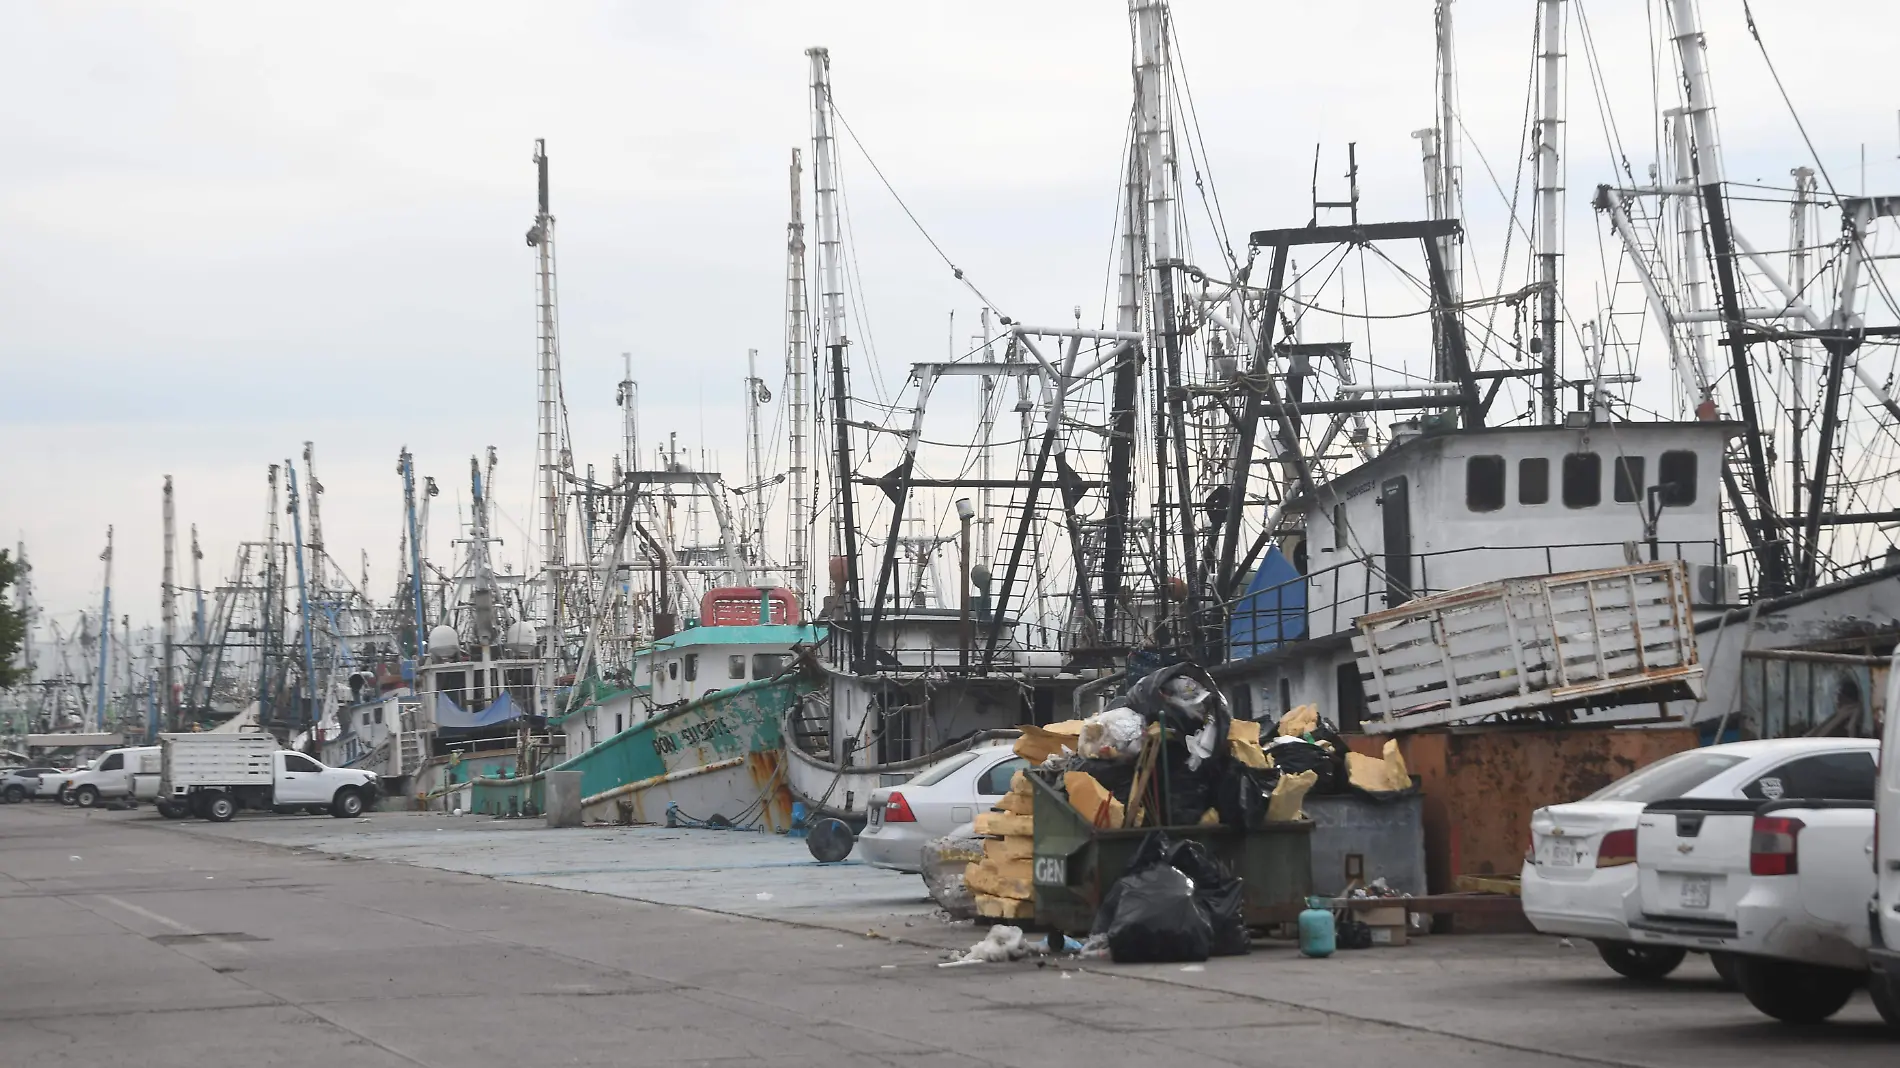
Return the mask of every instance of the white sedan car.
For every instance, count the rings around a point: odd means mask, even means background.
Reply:
[[[866,829],[857,838],[856,852],[872,865],[912,873],[922,872],[922,848],[931,840],[948,834],[998,802],[1009,790],[1013,774],[1029,765],[1007,745],[993,745],[956,754],[928,767],[902,785],[879,789],[870,796]]]
[[[1542,933],[1591,939],[1610,968],[1631,979],[1655,980],[1673,971],[1687,955],[1684,948],[1634,943],[1630,924],[1642,920],[1636,853],[1638,819],[1649,802],[1680,798],[1773,800],[1778,795],[1781,769],[1794,761],[1824,754],[1878,752],[1877,740],[1831,738],[1758,740],[1698,748],[1657,761],[1576,802],[1549,806],[1532,813],[1531,846],[1521,873],[1522,902],[1527,919]],[[1733,982],[1729,960],[1717,953],[1713,959],[1724,978]]]

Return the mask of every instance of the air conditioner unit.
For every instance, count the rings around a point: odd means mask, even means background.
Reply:
[[[1720,565],[1690,564],[1691,592],[1693,606],[1716,606],[1734,604],[1740,594],[1738,572],[1736,565]]]

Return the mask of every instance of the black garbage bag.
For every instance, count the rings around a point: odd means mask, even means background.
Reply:
[[[1243,918],[1244,888],[1242,880],[1231,874],[1199,841],[1185,841],[1174,845],[1170,858],[1171,865],[1189,877],[1194,887],[1193,896],[1210,926],[1210,956],[1240,955],[1250,953],[1250,938]]]
[[[1122,877],[1116,882],[1098,915],[1097,927],[1107,936],[1111,959],[1119,963],[1158,962],[1195,962],[1208,960],[1213,931],[1203,909],[1195,900],[1193,884],[1184,873],[1170,865],[1160,863]]]
[[[1114,884],[1098,911],[1092,933],[1107,935],[1112,959],[1122,962],[1201,961],[1212,955],[1236,955],[1251,951],[1243,916],[1244,883],[1230,873],[1198,842],[1180,841],[1156,832],[1143,840],[1123,877]]]
[[[1222,825],[1235,828],[1256,829],[1264,825],[1270,796],[1281,775],[1280,768],[1255,768],[1230,760],[1224,765],[1214,785],[1213,804]]]
[[[1311,792],[1315,794],[1332,794],[1340,791],[1346,778],[1343,768],[1343,757],[1338,759],[1318,744],[1298,739],[1284,737],[1273,740],[1266,750],[1277,768],[1284,774],[1295,774],[1310,770],[1316,772],[1317,778]]]
[[[1203,761],[1198,768],[1190,768],[1186,744],[1178,739],[1170,738],[1164,748],[1162,759],[1154,772],[1158,794],[1162,800],[1159,822],[1164,826],[1191,826],[1199,824],[1206,811],[1214,806],[1214,788],[1226,761],[1220,760]]]
[[[1084,772],[1090,775],[1116,798],[1127,805],[1136,770],[1136,761],[1128,760],[1083,759],[1071,769]]]

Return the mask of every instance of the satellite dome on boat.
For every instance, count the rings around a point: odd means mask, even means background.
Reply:
[[[438,625],[430,630],[427,640],[426,649],[429,656],[438,660],[451,658],[460,651],[460,638],[455,629],[447,625]]]
[[[505,630],[503,644],[508,654],[514,656],[531,656],[539,643],[533,626],[525,621],[517,621]]]

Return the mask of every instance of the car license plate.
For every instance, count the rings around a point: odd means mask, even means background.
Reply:
[[[883,819],[882,804],[877,804],[870,807],[867,822],[868,827],[874,830],[881,826]]]
[[[1576,865],[1578,860],[1578,851],[1575,845],[1565,842],[1552,841],[1549,846],[1549,853],[1550,863],[1554,866],[1560,866],[1571,867]]]
[[[1683,878],[1680,889],[1681,906],[1685,908],[1708,909],[1711,901],[1711,878],[1707,876],[1689,876]]]

